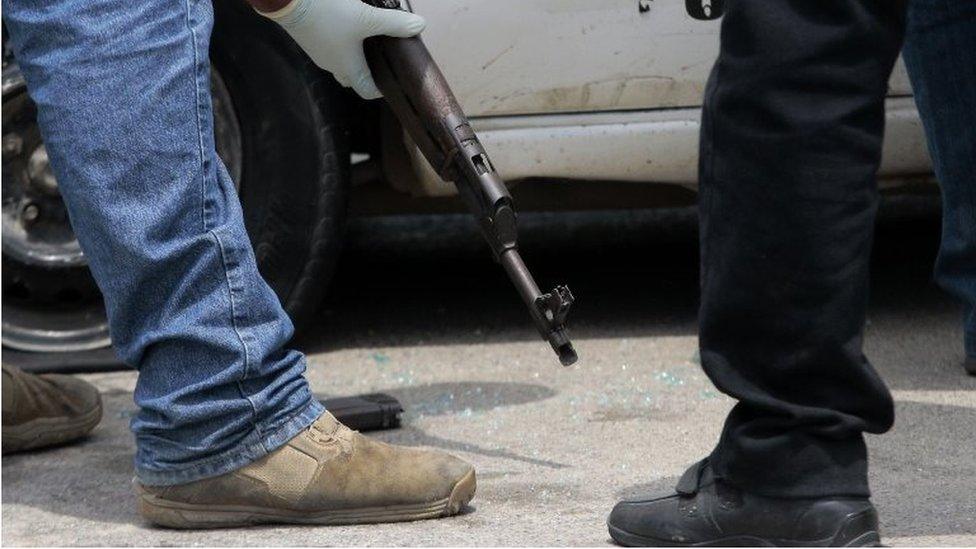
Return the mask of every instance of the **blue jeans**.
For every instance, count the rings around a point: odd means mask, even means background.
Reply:
[[[136,439],[135,471],[140,481],[150,486],[183,483],[236,470],[279,447],[314,421],[323,412],[304,379],[305,357],[284,347],[294,329],[275,294],[259,275],[233,183],[215,152],[207,54],[214,13],[209,0],[3,0],[3,16],[32,98],[37,103],[40,129],[74,227],[106,303],[112,338],[121,359],[140,370],[134,397],[140,410],[130,424]]]
[[[936,175],[942,187],[943,203],[943,219],[942,242],[935,273],[939,284],[965,304],[965,349],[968,356],[976,358],[976,0],[911,0],[909,4],[907,33],[903,54],[914,89],[915,100],[921,114]]]

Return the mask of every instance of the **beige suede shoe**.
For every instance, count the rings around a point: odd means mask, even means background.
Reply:
[[[136,483],[139,511],[149,521],[158,525],[176,528],[212,528],[274,523],[312,524],[331,525],[404,521],[443,517],[455,514],[473,498],[476,488],[475,472],[472,466],[461,460],[443,453],[395,446],[372,440],[346,427],[326,412],[305,431],[262,459],[233,472],[216,477],[174,486],[146,486]]]
[[[2,365],[2,454],[39,448],[64,443],[84,437],[98,424],[102,415],[102,405],[98,390],[93,386],[77,378],[61,375],[37,375],[24,372],[18,368]]]

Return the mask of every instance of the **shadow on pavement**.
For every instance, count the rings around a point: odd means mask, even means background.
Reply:
[[[309,351],[370,347],[534,340],[538,338],[516,293],[498,265],[493,262],[472,221],[465,216],[409,217],[359,219],[350,230],[349,241],[334,284],[322,309],[319,324],[306,331],[299,343]],[[522,254],[543,289],[562,282],[569,285],[578,297],[570,319],[574,338],[693,334],[697,296],[697,252],[695,242],[695,215],[693,209],[656,212],[632,211],[592,213],[526,214],[521,220]]]
[[[315,324],[306,330],[297,343],[306,351],[319,352],[341,349],[538,340],[526,313],[508,280],[492,260],[472,221],[466,215],[445,216],[407,216],[357,219],[352,225],[340,269]],[[560,282],[569,284],[578,298],[569,320],[574,339],[670,336],[693,336],[697,334],[698,274],[697,214],[694,208],[570,213],[528,213],[520,218],[523,255],[544,288]],[[961,330],[959,309],[930,279],[940,236],[938,197],[893,197],[884,202],[875,241],[871,303],[868,328],[869,344],[873,320],[881,318],[907,334],[898,364],[878,364],[892,388],[951,388],[959,383],[958,365],[948,361],[961,359],[961,331],[957,350],[943,350],[942,356],[954,351],[959,357],[935,357],[924,341],[909,345],[917,321],[944,325],[951,330]]]
[[[881,514],[882,534],[888,536],[907,536],[976,534],[976,408],[904,401],[896,403],[896,423],[888,434],[868,437],[873,499]],[[927,436],[919,437],[919,432],[928,432]]]
[[[397,398],[404,407],[406,420],[415,417],[433,416],[462,413],[469,414],[478,413],[506,406],[520,405],[547,399],[557,395],[556,391],[546,386],[535,384],[500,382],[457,382],[455,383],[436,383],[377,390],[377,392],[389,394]],[[315,395],[321,400],[333,395]]]
[[[388,443],[409,446],[429,446],[452,452],[465,452],[487,457],[500,458],[553,469],[562,469],[570,466],[554,461],[529,457],[501,448],[492,448],[469,442],[452,440],[432,435],[409,424],[399,429],[375,433],[371,435]]]
[[[389,443],[410,446],[429,446],[452,452],[466,452],[484,456],[501,458],[556,469],[567,466],[554,461],[524,456],[503,448],[494,448],[470,442],[452,440],[432,435],[411,424],[412,419],[430,416],[455,415],[475,416],[500,407],[522,405],[551,398],[557,394],[553,389],[542,385],[498,382],[460,382],[418,385],[377,391],[395,396],[404,407],[404,426],[395,430],[374,432],[369,435]],[[317,395],[320,399],[328,397]]]

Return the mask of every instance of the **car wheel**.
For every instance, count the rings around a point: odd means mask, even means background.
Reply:
[[[344,102],[342,91],[332,78],[318,69],[276,24],[256,14],[245,2],[237,0],[215,1],[216,21],[211,44],[212,64],[225,83],[240,125],[242,152],[240,196],[247,226],[261,273],[279,297],[299,329],[315,311],[335,270],[345,225],[350,156],[347,133],[341,122]]]
[[[281,31],[234,0],[215,3],[216,21],[211,50],[215,145],[236,184],[260,271],[299,328],[315,310],[334,271],[343,232],[349,168],[345,134],[338,121],[340,95],[333,81],[314,68]],[[29,351],[71,352],[101,348],[110,344],[106,315],[100,295],[70,225],[36,125],[36,113],[4,38],[3,67],[2,342],[5,347]]]

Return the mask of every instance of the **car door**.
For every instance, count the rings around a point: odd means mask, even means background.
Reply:
[[[718,52],[721,19],[703,21],[692,18],[681,0],[410,0],[410,7],[430,21],[423,37],[500,171],[509,181],[574,179],[592,181],[626,181],[673,184],[694,188],[697,184],[698,131],[702,98],[709,72]],[[885,149],[881,172],[882,179],[893,184],[927,177],[931,171],[922,131],[904,68],[899,62],[891,81]],[[411,147],[425,195],[453,194],[453,186],[443,183]]]
[[[699,106],[707,77],[718,50],[720,19],[707,21],[694,19],[687,14],[684,1],[670,0],[411,0],[411,8],[432,21],[423,36],[469,115],[480,116],[652,109]],[[911,94],[903,67],[899,66],[892,80],[891,95]]]

